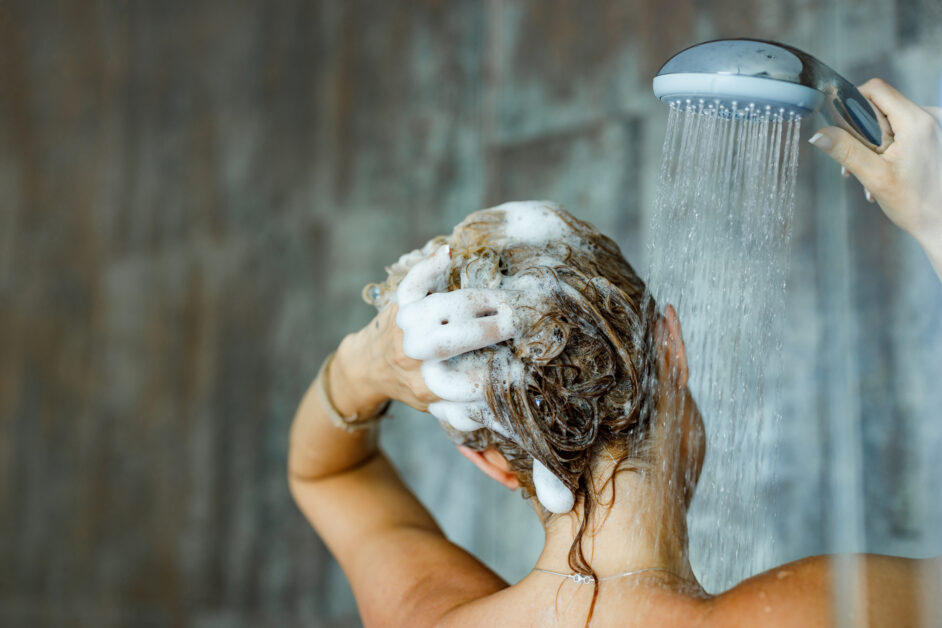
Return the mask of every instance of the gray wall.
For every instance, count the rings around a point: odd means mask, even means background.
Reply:
[[[284,478],[286,433],[295,405],[327,352],[372,314],[359,295],[362,284],[383,277],[383,265],[478,208],[511,199],[552,198],[613,235],[640,269],[667,111],[651,95],[650,78],[670,52],[705,38],[744,35],[781,39],[816,54],[857,82],[878,73],[922,103],[939,103],[942,86],[942,5],[932,0],[740,2],[548,2],[39,2],[2,0],[0,6],[0,614],[4,626],[358,626],[350,591],[338,569],[290,501]],[[792,267],[783,419],[775,468],[766,469],[767,522],[717,522],[732,532],[761,525],[775,540],[769,559],[785,560],[834,548],[833,527],[830,417],[837,407],[859,426],[863,471],[848,482],[863,495],[864,550],[916,553],[942,552],[940,501],[933,463],[942,451],[942,290],[918,249],[838,174],[835,166],[803,146]],[[458,457],[429,419],[399,408],[383,439],[404,475],[454,538],[511,579],[526,573],[540,547],[541,531],[518,496],[506,494]]]

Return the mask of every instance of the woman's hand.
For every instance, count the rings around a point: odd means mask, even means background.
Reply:
[[[404,334],[397,321],[400,306],[413,309],[430,294],[445,289],[445,276],[450,264],[450,247],[443,246],[430,256],[416,264],[403,279],[397,290],[397,302],[384,309],[363,329],[346,337],[338,348],[332,375],[332,394],[338,409],[350,416],[354,410],[364,417],[363,411],[374,410],[391,398],[421,411],[427,411],[429,404],[439,400],[426,385],[421,372],[422,362],[419,355],[408,356],[404,350]],[[412,337],[434,332],[429,321],[422,329],[412,330]]]
[[[924,247],[942,277],[942,127],[938,118],[942,117],[942,109],[919,107],[881,79],[872,79],[860,86],[860,91],[885,114],[894,134],[894,141],[883,154],[876,154],[844,130],[834,127],[821,128],[809,141],[840,163],[855,176],[892,221],[913,236]]]
[[[333,364],[331,379],[333,399],[339,410],[349,415],[359,407],[362,416],[390,399],[397,400],[423,412],[427,410],[428,405],[438,399],[427,387],[421,373],[422,362],[406,355],[403,351],[403,331],[396,325],[397,305],[392,304],[381,312],[363,329],[346,337],[339,347]],[[340,404],[349,404],[346,408]]]
[[[497,289],[465,289],[443,292],[450,267],[450,251],[445,246],[414,266],[402,281],[397,291],[397,302],[384,310],[364,329],[344,339],[335,361],[337,375],[331,374],[338,409],[376,408],[388,399],[395,399],[466,429],[471,429],[490,422],[484,398],[484,389],[489,367],[465,353],[512,338],[516,329],[514,306],[516,295]],[[345,399],[344,394],[356,394],[360,402]]]

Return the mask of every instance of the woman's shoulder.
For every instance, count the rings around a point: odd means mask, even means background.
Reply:
[[[807,626],[830,625],[831,570],[827,557],[818,556],[801,559],[769,570],[752,577],[711,599],[704,625],[742,626],[751,625],[774,626]]]
[[[731,626],[760,625],[772,627],[785,626],[830,626],[840,609],[835,606],[835,584],[844,568],[853,582],[850,599],[868,614],[866,625],[874,627],[888,626],[898,627],[919,625],[920,597],[926,589],[919,573],[921,561],[897,557],[871,554],[829,555],[808,557],[774,568],[748,579],[712,599],[706,625]]]

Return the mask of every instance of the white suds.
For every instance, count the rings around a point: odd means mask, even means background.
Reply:
[[[484,390],[489,376],[488,365],[488,360],[486,356],[467,353],[444,360],[424,360],[421,369],[422,375],[428,388],[437,396],[445,400],[459,402],[470,402],[484,399]]]
[[[495,381],[506,387],[522,388],[525,374],[524,363],[500,342],[517,338],[535,322],[545,308],[545,303],[560,286],[551,273],[524,273],[509,275],[499,273],[496,258],[481,257],[462,267],[460,279],[462,288],[446,293],[448,275],[456,261],[451,259],[449,246],[443,246],[433,251],[432,242],[400,258],[394,268],[398,271],[410,268],[399,285],[396,296],[399,307],[396,322],[403,332],[403,351],[407,356],[423,361],[421,372],[427,386],[441,401],[430,404],[428,411],[439,420],[464,433],[486,428],[520,444],[519,440],[494,414],[485,401],[485,388]],[[516,245],[543,246],[544,253],[527,261],[528,268],[545,266],[551,268],[565,263],[553,249],[566,250],[566,246],[581,247],[585,244],[555,211],[556,204],[543,201],[509,202],[486,211],[503,211],[502,227],[494,234],[493,243],[497,250]],[[549,512],[563,513],[573,509],[573,493],[537,459],[533,460],[533,481],[538,499]],[[490,346],[486,354],[474,351]]]
[[[539,501],[548,511],[559,514],[569,512],[574,506],[574,497],[571,491],[545,466],[535,457],[533,461],[532,478],[535,490]]]
[[[551,208],[557,206],[553,203],[542,201],[521,201],[505,203],[492,209],[503,211],[505,216],[504,232],[508,242],[528,244],[542,244],[554,241],[564,241],[572,235],[572,231]]]
[[[465,403],[445,401],[431,403],[428,409],[430,413],[441,421],[448,423],[457,430],[467,432],[483,428],[489,429],[511,440],[517,441],[516,435],[498,421],[491,410],[484,401]]]
[[[471,418],[472,412],[478,408],[472,408],[472,404],[450,402],[444,401],[431,403],[428,407],[428,412],[439,420],[447,423],[459,431],[466,432],[474,431],[484,427],[483,422],[478,422]]]
[[[439,292],[445,289],[445,283],[446,272],[450,264],[450,249],[447,245],[439,248],[429,257],[415,264],[401,282],[397,290],[397,300],[400,306],[418,301],[431,292]]]
[[[417,301],[401,305],[396,321],[404,334],[403,348],[407,356],[422,360],[440,360],[501,342],[517,335],[519,330],[514,315],[513,301],[515,294],[500,290],[465,289],[444,293],[431,294]],[[406,279],[411,279],[412,270]],[[423,270],[418,264],[415,269]]]

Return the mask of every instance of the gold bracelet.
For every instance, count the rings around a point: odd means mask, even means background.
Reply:
[[[323,408],[328,415],[332,423],[337,427],[351,433],[370,428],[384,418],[387,414],[391,401],[385,402],[374,416],[361,420],[357,413],[350,417],[342,417],[330,399],[328,391],[327,370],[336,352],[331,352],[324,360],[315,379],[315,386]]]

